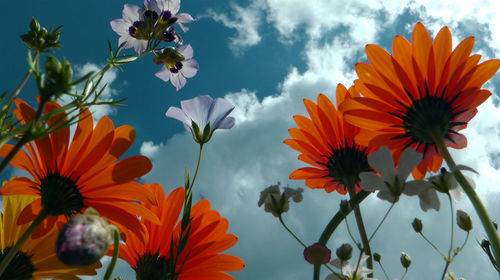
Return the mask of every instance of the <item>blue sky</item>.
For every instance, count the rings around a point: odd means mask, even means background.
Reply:
[[[295,126],[291,116],[306,113],[302,98],[314,99],[320,91],[334,99],[335,86],[340,82],[349,86],[355,78],[354,66],[357,61],[366,61],[364,46],[373,42],[389,50],[393,37],[400,34],[408,38],[415,23],[422,20],[433,35],[445,24],[451,28],[454,46],[470,34],[476,37],[475,52],[482,54],[484,59],[500,57],[500,8],[496,1],[405,1],[256,0],[252,1],[206,0],[183,0],[180,9],[198,18],[182,36],[194,49],[194,58],[200,63],[200,70],[179,93],[169,84],[153,76],[159,70],[150,56],[124,67],[124,72],[114,72],[105,78],[109,85],[107,96],[114,98],[127,98],[127,107],[111,108],[96,107],[97,114],[109,114],[116,125],[130,124],[137,130],[137,139],[127,155],[143,153],[153,160],[153,170],[142,179],[148,183],[159,182],[169,191],[182,184],[184,169],[193,170],[197,147],[179,122],[164,117],[169,106],[179,106],[179,101],[204,94],[227,98],[237,106],[232,115],[236,118],[237,125],[229,131],[218,131],[206,148],[198,180],[195,199],[208,198],[215,209],[230,220],[230,231],[239,236],[239,243],[229,252],[245,259],[247,266],[245,270],[233,273],[237,280],[299,280],[312,278],[312,267],[303,260],[301,249],[272,216],[256,206],[261,189],[277,182],[294,187],[304,187],[302,181],[288,180],[289,173],[304,165],[296,159],[297,153],[281,142],[288,137],[287,129]],[[26,31],[33,15],[45,27],[63,25],[62,47],[56,56],[68,58],[77,69],[93,69],[105,62],[108,39],[115,47],[119,38],[110,28],[109,22],[120,17],[124,3],[141,5],[140,1],[84,1],[7,1],[0,12],[3,40],[0,51],[3,55],[3,65],[0,69],[3,90],[12,90],[26,71],[26,50],[18,36]],[[402,275],[399,257],[402,251],[408,252],[414,261],[406,279],[437,279],[441,274],[443,264],[441,258],[412,231],[410,224],[414,217],[422,218],[426,234],[447,252],[449,211],[445,197],[441,197],[441,212],[421,212],[416,199],[403,199],[396,207],[373,242],[374,251],[383,254],[383,262],[392,279]],[[479,108],[479,112],[465,131],[469,144],[468,149],[454,152],[457,161],[471,166],[481,173],[476,179],[478,190],[494,219],[500,220],[500,190],[492,183],[500,180],[499,146],[500,130],[500,109],[499,105],[500,77],[498,73],[486,86],[495,94]],[[303,203],[293,205],[284,219],[307,244],[315,242],[343,196],[305,189]],[[498,277],[475,242],[485,237],[476,218],[475,227],[468,245],[451,266],[451,270],[468,279],[494,279]],[[369,229],[373,229],[389,205],[372,197],[362,206]],[[333,250],[343,243],[350,242],[343,225],[328,244]],[[133,271],[122,261],[114,273],[124,279],[134,279]],[[34,101],[34,84],[29,84],[22,93],[25,98]],[[465,197],[454,206],[472,212],[470,204]],[[459,233],[457,239],[458,244],[464,236]]]

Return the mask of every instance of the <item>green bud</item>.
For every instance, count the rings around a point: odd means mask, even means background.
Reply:
[[[411,259],[409,255],[403,252],[401,255],[400,259],[402,266],[406,269],[408,269],[410,267],[411,263]]]
[[[458,209],[457,212],[457,225],[463,230],[467,232],[469,232],[473,227],[471,218],[465,211]]]
[[[61,71],[61,68],[62,66],[58,59],[52,56],[47,56],[47,59],[45,65],[45,70],[49,78],[53,79],[57,79],[58,76]]]
[[[375,261],[376,262],[380,262],[381,260],[381,255],[377,253],[374,253],[373,257]]]
[[[71,84],[73,76],[73,71],[71,65],[69,61],[65,59],[63,59],[62,66],[62,71],[61,75],[62,81],[63,82],[67,84]]]
[[[30,30],[37,32],[40,30],[40,25],[38,21],[34,18],[33,17],[30,23]]]
[[[345,261],[351,259],[353,249],[351,245],[347,243],[346,243],[337,248],[336,253],[337,256],[340,260]]]
[[[412,223],[412,226],[416,233],[418,233],[422,232],[423,228],[423,225],[421,220],[417,218],[416,217]]]

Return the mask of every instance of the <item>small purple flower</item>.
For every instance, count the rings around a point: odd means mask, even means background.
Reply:
[[[160,71],[155,74],[155,75],[166,82],[170,81],[176,88],[177,91],[181,89],[186,83],[186,79],[195,76],[199,68],[199,66],[196,60],[192,59],[193,55],[193,48],[189,45],[184,45],[177,48],[165,48],[163,53],[158,54],[155,61],[163,63],[164,65]]]
[[[181,109],[176,107],[170,107],[166,113],[166,116],[180,121],[185,125],[186,129],[190,130],[196,142],[202,144],[208,142],[216,129],[229,129],[233,127],[235,123],[235,119],[227,116],[233,111],[234,107],[231,103],[221,98],[216,98],[214,101],[209,95],[203,95],[187,100],[181,101]]]
[[[156,0],[157,7],[161,11],[159,19],[159,24],[165,24],[170,25],[176,23],[178,23],[182,30],[185,32],[189,30],[189,28],[182,24],[187,23],[194,21],[194,19],[190,14],[184,13],[177,14],[180,8],[180,0]]]
[[[142,53],[146,49],[148,41],[148,37],[145,31],[146,24],[143,18],[143,12],[141,8],[135,5],[125,4],[122,13],[122,18],[111,21],[110,25],[115,32],[120,35],[119,41],[119,45],[125,43],[124,48],[134,48],[137,53]]]

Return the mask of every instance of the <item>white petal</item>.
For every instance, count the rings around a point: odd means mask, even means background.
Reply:
[[[413,196],[418,194],[426,189],[431,187],[431,184],[428,182],[424,180],[415,180],[413,181],[407,182],[405,185],[404,191],[403,191],[405,195]]]
[[[183,67],[182,68],[180,71],[184,77],[189,78],[195,76],[199,68],[199,66],[196,60],[192,59],[189,59],[182,62]]]
[[[380,191],[377,193],[377,197],[383,200],[385,200],[391,203],[394,203],[396,201],[396,197],[389,191]]]
[[[235,106],[228,101],[224,99],[220,98],[216,98],[212,104],[212,105],[208,114],[208,121],[211,125],[212,129],[213,130],[219,127],[221,121],[225,119],[233,110]]]
[[[135,21],[139,20],[140,14],[141,16],[140,10],[141,8],[135,5],[127,4],[125,4],[122,13],[122,18],[127,21],[131,23],[135,22]]]
[[[415,169],[422,159],[422,155],[411,148],[407,148],[402,154],[399,161],[397,174],[398,172],[398,176],[402,181],[406,180],[413,169]]]
[[[176,21],[179,23],[189,23],[194,21],[194,18],[189,14],[185,13],[181,13],[177,15],[178,20]],[[183,31],[185,31],[184,29]]]
[[[426,211],[430,209],[434,209],[439,212],[440,207],[440,203],[439,198],[436,191],[432,188],[428,188],[428,189],[421,192],[418,195],[420,199],[420,206],[423,211]]]
[[[181,88],[183,88],[186,83],[186,80],[184,76],[178,73],[174,74],[172,74],[170,80],[171,82],[175,87],[178,92]]]
[[[191,121],[181,109],[176,107],[171,107],[167,110],[166,115],[168,117],[173,118],[179,120],[191,129],[191,125],[192,125]]]
[[[368,161],[371,167],[377,171],[381,176],[383,181],[391,182],[396,175],[396,172],[392,155],[390,151],[386,146],[382,146],[378,151],[370,153],[368,156]]]
[[[235,118],[231,117],[227,117],[221,121],[218,126],[218,129],[229,129],[233,127],[235,123]]]
[[[120,35],[129,35],[129,31],[128,30],[130,26],[130,23],[122,19],[116,19],[110,22],[112,29],[112,30],[119,34]]]
[[[178,49],[179,53],[180,53],[184,56],[185,60],[191,59],[193,56],[193,52],[194,54],[193,48],[189,45],[191,44],[187,44],[187,45],[180,46]]]
[[[139,54],[140,54],[146,50],[147,46],[147,40],[136,40],[130,44],[133,44],[134,46],[134,50]]]
[[[361,186],[362,189],[367,191],[386,190],[387,190],[387,188],[383,180],[377,175],[371,172],[361,172],[359,176],[360,176]]]
[[[455,170],[464,170],[473,172],[479,175],[479,172],[478,172],[474,169],[468,166],[459,164],[460,165],[456,165]]]
[[[155,76],[161,79],[166,82],[168,82],[170,78],[171,73],[164,65],[159,72],[155,73]]]
[[[204,129],[204,128],[207,123],[208,115],[213,101],[211,97],[207,95],[202,95],[204,96],[199,96],[192,99],[186,100],[181,101],[181,105],[182,109],[188,117],[200,126],[200,129]]]

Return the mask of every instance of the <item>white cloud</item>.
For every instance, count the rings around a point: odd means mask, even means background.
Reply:
[[[221,23],[225,26],[231,29],[235,29],[237,33],[236,36],[229,38],[229,45],[234,54],[238,55],[242,54],[249,47],[256,45],[262,40],[258,30],[261,24],[262,17],[263,1],[254,1],[252,4],[245,8],[238,5],[231,1],[231,7],[233,16],[229,16],[225,14],[218,13],[213,10],[208,10],[208,16],[214,20]]]
[[[162,145],[156,145],[151,141],[145,141],[147,142],[143,142],[140,148],[140,154],[141,154],[147,157],[151,157],[155,155],[162,147]]]

